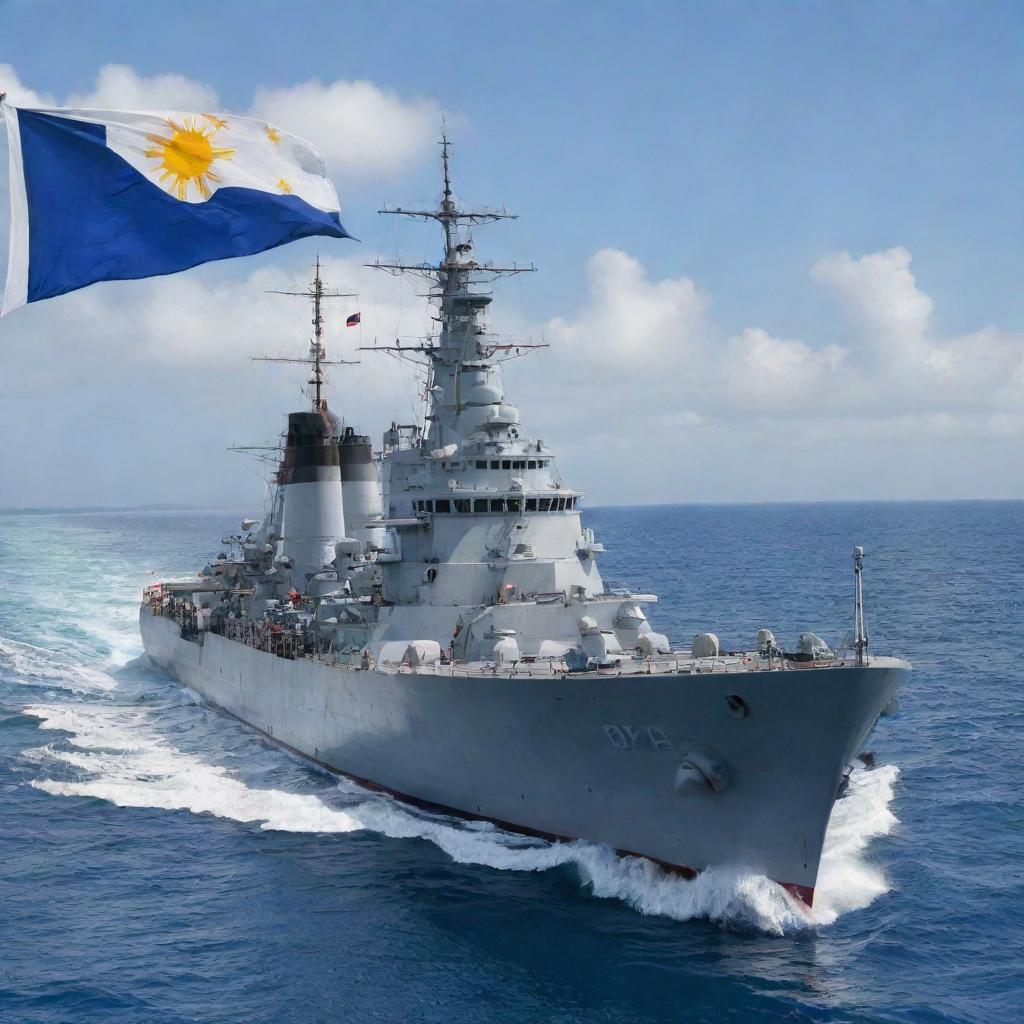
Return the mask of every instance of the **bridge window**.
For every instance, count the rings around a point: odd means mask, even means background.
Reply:
[[[528,460],[527,468],[532,470],[537,468],[537,460]]]
[[[486,513],[488,510],[488,499],[474,499],[473,506],[474,504],[474,512],[481,513]]]
[[[470,512],[470,499],[454,499],[454,510],[456,513],[465,514]]]
[[[502,460],[502,469],[511,469],[511,460]]]
[[[501,497],[496,499],[490,499],[490,512],[505,512],[505,501]]]
[[[538,498],[538,510],[542,512],[546,512],[551,510],[551,505],[552,499],[546,497]]]
[[[444,513],[446,514],[450,512],[450,501],[447,499],[438,499],[435,503],[435,513]]]
[[[488,469],[488,464],[487,460],[475,460],[475,469]]]
[[[525,512],[537,512],[537,498],[526,498],[525,501]]]
[[[507,509],[511,512],[517,512],[521,510],[521,499],[517,498],[509,498],[507,501]]]
[[[500,460],[491,460],[490,464],[490,468],[495,470],[500,468]]]

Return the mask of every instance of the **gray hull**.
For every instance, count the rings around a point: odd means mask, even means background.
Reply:
[[[141,609],[140,626],[146,650],[154,662],[212,702],[282,744],[343,774],[415,801],[490,820],[523,832],[594,841],[689,871],[728,863],[764,873],[810,903],[827,824],[844,772],[909,667],[897,659],[875,659],[869,668],[617,677],[591,673],[543,678],[348,671],[309,659],[287,660],[209,633],[202,645],[182,639],[176,622]],[[677,771],[689,750],[712,750],[726,767],[721,790],[677,791]],[[750,710],[744,718],[730,714],[725,698],[739,694]]]

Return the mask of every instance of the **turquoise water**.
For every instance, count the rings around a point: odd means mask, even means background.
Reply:
[[[416,811],[315,770],[202,704],[145,661],[135,623],[138,594],[148,581],[195,570],[240,518],[233,512],[0,514],[0,1021],[11,1022],[630,1021],[1018,1021],[1024,1004],[1024,840],[1021,670],[1024,503],[928,503],[591,509],[585,519],[606,545],[604,576],[662,594],[654,624],[678,641],[711,628],[729,645],[750,643],[759,625],[790,641],[804,628],[838,639],[852,622],[850,547],[867,546],[866,599],[874,649],[910,656],[916,669],[898,717],[883,720],[871,742],[877,768],[857,771],[832,820],[813,918],[808,919],[768,881],[724,866],[688,882],[588,844],[546,844]]]

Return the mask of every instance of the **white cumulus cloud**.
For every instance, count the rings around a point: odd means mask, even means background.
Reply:
[[[342,178],[350,174],[369,177],[399,173],[423,158],[436,140],[441,122],[441,109],[434,100],[423,98],[405,99],[366,80],[323,82],[315,80],[283,88],[258,88],[250,112],[313,142],[325,156],[332,171]]]
[[[11,105],[18,106],[51,106],[56,102],[51,95],[34,90],[22,82],[15,68],[10,63],[0,63],[0,91],[6,92],[6,102]]]
[[[904,247],[895,247],[887,250],[868,254],[855,260],[848,252],[832,253],[817,261],[811,269],[811,278],[829,287],[839,296],[852,318],[864,329],[866,336],[885,346],[892,344],[915,344],[927,331],[933,308],[933,301],[917,287],[916,279],[910,268],[911,254]]]
[[[64,105],[78,108],[143,110],[166,109],[189,111],[202,111],[218,108],[219,102],[216,91],[210,87],[175,73],[158,74],[148,77],[140,75],[131,66],[119,64],[107,64],[100,69],[94,87],[87,92],[69,95]]]
[[[620,250],[608,248],[596,252],[586,264],[590,299],[574,318],[555,317],[546,324],[546,333],[567,358],[580,362],[583,368],[595,361],[603,365],[628,363],[642,373],[650,360],[677,360],[698,343],[709,304],[708,298],[688,277],[651,282],[641,261]],[[628,337],[628,357],[623,345],[624,336]]]
[[[653,279],[638,259],[618,250],[601,250],[588,262],[588,293],[577,310],[535,327],[553,346],[531,365],[512,364],[516,398],[526,424],[540,429],[545,439],[562,436],[577,479],[607,501],[627,492],[646,499],[857,496],[884,495],[1015,494],[1024,490],[1024,335],[987,326],[963,336],[941,337],[932,330],[933,301],[914,280],[909,251],[897,248],[856,257],[843,252],[825,256],[811,267],[810,279],[833,295],[849,326],[842,346],[829,339],[791,339],[754,325],[732,335],[716,325],[709,296],[688,277]]]

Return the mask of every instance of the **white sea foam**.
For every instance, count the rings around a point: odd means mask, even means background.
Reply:
[[[383,799],[359,805],[350,812],[365,827],[392,837],[419,837],[433,842],[458,863],[475,863],[502,870],[540,871],[561,865],[572,865],[595,897],[619,899],[641,913],[685,920],[696,918],[747,925],[777,934],[829,925],[842,913],[862,908],[889,890],[881,869],[865,857],[871,839],[890,833],[898,822],[889,809],[898,768],[885,766],[873,771],[855,770],[846,797],[837,803],[827,835],[813,909],[809,909],[780,886],[763,876],[733,867],[710,868],[690,880],[639,857],[620,857],[607,847],[581,841],[566,843],[527,840],[491,826],[469,829],[461,822],[419,815],[399,803]]]
[[[500,870],[541,871],[564,865],[575,868],[585,886],[597,897],[618,899],[642,913],[682,920],[704,918],[781,933],[831,924],[841,914],[867,905],[889,888],[881,871],[866,856],[871,839],[891,832],[897,823],[889,807],[898,770],[891,766],[853,772],[847,796],[836,805],[827,838],[812,912],[767,878],[734,868],[712,868],[689,881],[639,857],[617,857],[611,849],[586,842],[554,843],[514,835],[484,823],[468,824],[442,816],[422,813],[388,797],[370,793],[346,781],[339,784],[343,797],[359,801],[341,811],[314,795],[250,787],[227,770],[173,746],[160,735],[151,711],[87,704],[29,707],[25,711],[39,718],[43,729],[67,731],[70,747],[51,744],[37,754],[75,769],[76,780],[37,779],[34,786],[55,795],[96,797],[124,807],[154,807],[204,813],[245,822],[259,822],[264,829],[298,832],[347,832],[364,828],[392,838],[420,838],[434,843],[457,863],[478,864]],[[267,751],[266,758],[283,756]]]
[[[40,719],[42,729],[68,731],[73,749],[45,748],[50,757],[88,775],[76,781],[33,780],[34,787],[55,795],[94,797],[125,807],[149,807],[205,813],[245,822],[260,822],[265,829],[308,832],[346,832],[363,827],[345,812],[330,808],[316,796],[249,787],[224,768],[210,764],[189,753],[181,751],[154,734],[146,723],[148,712],[66,705],[26,707],[25,712]]]
[[[99,575],[87,589],[75,594],[73,602],[57,592],[41,592],[37,598],[49,608],[66,606],[65,621],[85,633],[93,646],[92,656],[101,660],[104,667],[113,668],[122,666],[142,652],[142,645],[137,626],[138,602],[144,583],[140,578],[130,580],[126,577]],[[98,655],[96,648],[103,652]],[[60,638],[52,638],[59,643]]]
[[[138,608],[136,593],[141,593],[141,584],[128,574],[111,575],[89,565],[81,566],[86,586],[77,577],[63,578],[64,574],[47,573],[44,567],[29,589],[15,588],[16,606],[26,622],[32,624],[34,645],[0,637],[0,668],[16,680],[36,684],[43,681],[58,688],[81,692],[112,689],[116,684],[110,673],[126,664],[143,651],[136,623]]]
[[[689,881],[640,858],[618,858],[610,851],[584,844],[576,862],[596,896],[619,898],[641,912],[683,920],[698,917],[724,922],[741,923],[778,934],[831,925],[841,914],[867,906],[890,888],[880,867],[868,858],[867,849],[872,839],[891,833],[899,823],[890,809],[898,767],[884,765],[874,770],[854,769],[846,796],[836,804],[828,829],[815,892],[814,909],[809,909],[780,886],[761,875],[726,867],[708,869]]]
[[[835,805],[829,825],[819,871],[815,899],[814,918],[817,923],[830,924],[841,914],[865,907],[889,890],[889,885],[881,868],[867,857],[867,847],[873,839],[890,834],[897,828],[898,821],[890,808],[899,771],[894,765],[884,765],[872,770],[856,769],[851,774],[846,796]]]
[[[0,638],[0,663],[7,674],[17,681],[38,685],[42,683],[48,686],[80,693],[111,690],[116,684],[110,674],[100,669],[79,664],[50,650],[10,639]]]

